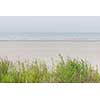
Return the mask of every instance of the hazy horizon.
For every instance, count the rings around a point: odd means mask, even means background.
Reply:
[[[86,16],[0,16],[0,33],[4,32],[13,33],[20,32],[18,33],[23,32],[30,32],[28,33],[32,32],[47,33],[51,32],[62,33],[60,32],[64,33],[66,32],[67,33],[78,33],[76,32],[81,33],[100,33],[100,17],[90,16],[84,17]]]

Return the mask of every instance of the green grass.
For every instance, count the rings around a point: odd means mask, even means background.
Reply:
[[[18,61],[15,63],[12,62],[6,59],[0,59],[0,82],[3,83],[89,83],[100,82],[100,73],[98,71],[98,67],[96,66],[93,67],[92,65],[87,63],[87,61],[80,59],[80,60],[68,58],[69,59],[64,60],[62,56],[60,55],[59,54],[60,60],[59,62],[55,62],[52,66],[53,66],[52,69],[48,69],[48,67],[45,62],[44,62],[37,60],[33,61],[35,62],[30,63],[26,61],[27,62],[22,62]],[[95,68],[97,69],[94,69]]]

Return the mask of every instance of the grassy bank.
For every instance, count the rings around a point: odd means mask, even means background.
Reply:
[[[34,83],[34,82],[39,83],[46,83],[44,82],[51,83],[85,83],[83,82],[87,83],[96,82],[100,82],[100,75],[98,71],[98,68],[95,69],[89,64],[85,61],[81,59],[80,60],[74,59],[70,59],[64,60],[62,56],[60,54],[60,61],[52,64],[52,68],[50,71],[48,68],[46,64],[46,63],[36,60],[31,63],[27,62],[22,62],[18,61],[15,63],[12,62],[8,60],[4,59],[0,59],[0,82],[3,83]]]

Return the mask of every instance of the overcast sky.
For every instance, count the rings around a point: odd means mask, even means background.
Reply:
[[[0,32],[100,32],[100,17],[23,17],[25,16],[19,17],[2,17],[4,16],[0,17]]]

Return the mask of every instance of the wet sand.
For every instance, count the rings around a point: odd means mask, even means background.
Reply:
[[[100,41],[74,41],[71,40],[67,41],[0,41],[0,56],[4,58],[7,57],[9,57],[7,58],[14,61],[18,59],[22,60],[25,59],[29,59],[31,60],[35,58],[39,59],[44,60],[49,63],[51,62],[51,58],[55,58],[54,59],[58,58],[58,55],[61,54],[66,58],[66,57],[79,58],[85,59],[90,63],[94,65],[98,65],[99,67],[100,63]]]

